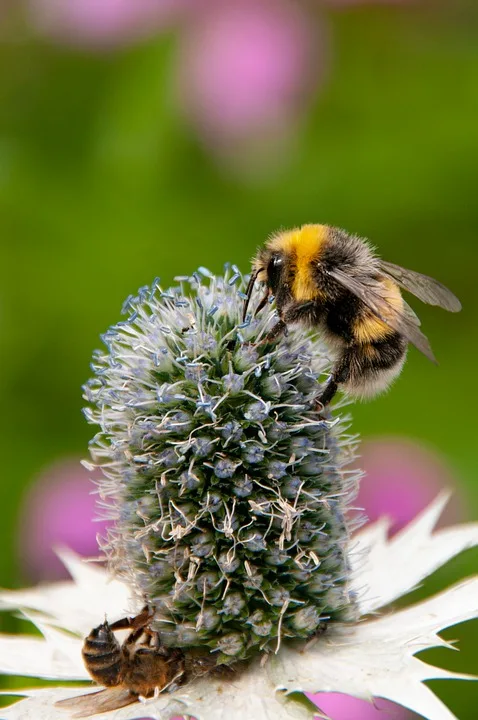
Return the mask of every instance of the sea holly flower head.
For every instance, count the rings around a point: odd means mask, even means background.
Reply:
[[[417,586],[425,577],[462,550],[478,544],[477,524],[433,531],[447,497],[441,496],[408,527],[388,539],[388,524],[381,520],[351,536],[355,520],[349,506],[356,492],[357,472],[347,470],[356,446],[343,417],[317,413],[315,402],[330,361],[318,339],[297,327],[281,340],[263,342],[275,318],[272,309],[242,323],[244,283],[234,266],[218,278],[203,269],[191,278],[180,278],[172,289],[162,290],[158,281],[125,303],[126,318],[104,334],[106,350],[94,354],[94,377],[85,388],[88,420],[100,428],[91,444],[92,464],[104,473],[97,485],[102,513],[112,524],[101,544],[109,567],[86,564],[70,553],[61,554],[73,580],[24,591],[0,593],[0,608],[17,609],[40,629],[42,636],[0,637],[0,672],[62,680],[89,680],[80,656],[84,636],[107,617],[110,622],[138,612],[145,603],[155,610],[151,623],[165,646],[180,648],[186,658],[199,649],[221,665],[231,665],[226,675],[210,672],[164,688],[153,697],[100,715],[106,720],[149,717],[164,720],[183,715],[201,720],[259,720],[314,717],[304,693],[341,692],[370,700],[378,696],[401,704],[432,720],[445,720],[454,717],[421,681],[433,678],[469,678],[424,664],[414,654],[427,648],[448,645],[437,635],[440,630],[478,615],[478,578],[472,578],[410,608],[378,615],[378,611]],[[25,698],[3,711],[6,719],[67,717],[56,701],[85,694],[85,688],[49,688],[15,691]],[[96,697],[78,699],[84,717],[99,713]]]
[[[327,361],[321,342],[296,329],[282,342],[263,341],[273,319],[272,312],[241,322],[243,286],[238,270],[227,268],[224,277],[214,277],[205,269],[164,292],[157,281],[124,304],[129,318],[110,329],[104,337],[107,351],[95,354],[93,379],[86,385],[87,419],[100,428],[90,447],[94,466],[104,470],[97,487],[113,523],[101,546],[113,571],[130,585],[143,600],[157,609],[153,624],[164,644],[174,647],[208,647],[221,663],[249,657],[261,650],[277,650],[283,638],[308,638],[326,622],[354,618],[354,603],[348,585],[349,569],[346,548],[351,529],[346,507],[356,492],[356,474],[342,468],[353,456],[354,441],[345,434],[343,422],[321,417],[314,407]]]

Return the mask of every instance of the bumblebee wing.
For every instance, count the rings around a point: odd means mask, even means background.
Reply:
[[[118,687],[113,688],[106,688],[94,693],[90,693],[61,700],[55,703],[55,706],[61,709],[70,711],[72,718],[85,718],[96,714],[115,710],[124,707],[137,701],[137,697],[124,688]]]
[[[402,335],[418,349],[429,359],[436,364],[436,359],[426,336],[420,331],[418,319],[411,309],[400,314],[383,296],[383,286],[377,281],[372,278],[361,278],[344,271],[339,268],[335,268],[328,273],[341,285],[346,288],[362,301],[380,320]]]
[[[409,320],[415,324],[415,325],[420,326],[421,324],[420,318],[417,316],[415,312],[408,303],[404,300],[403,301],[404,305],[403,306],[403,312],[411,319]]]
[[[445,286],[436,280],[430,277],[417,272],[406,269],[392,263],[380,261],[380,266],[383,272],[394,280],[404,289],[410,292],[427,304],[438,306],[451,312],[457,312],[461,310],[461,304],[457,297]]]

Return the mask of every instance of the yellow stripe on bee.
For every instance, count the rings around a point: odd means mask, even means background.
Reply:
[[[387,324],[380,320],[371,312],[364,317],[357,319],[354,325],[354,334],[355,338],[359,343],[363,344],[384,339],[393,331],[391,329]]]
[[[355,338],[359,343],[367,343],[382,340],[394,332],[393,328],[388,324],[378,318],[371,310],[367,310],[365,314],[355,320],[353,331]],[[403,300],[398,286],[391,280],[387,278],[383,278],[381,282],[383,287],[383,298],[391,307],[391,311],[383,314],[388,319],[396,318],[400,315],[403,308]]]
[[[291,259],[293,268],[292,296],[297,301],[306,301],[315,299],[321,295],[314,274],[313,262],[318,260],[327,232],[327,225],[309,224],[274,236],[267,244],[271,250],[282,252]]]

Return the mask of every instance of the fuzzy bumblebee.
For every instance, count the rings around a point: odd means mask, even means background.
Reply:
[[[337,228],[324,225],[308,224],[298,228],[274,234],[256,255],[244,307],[245,319],[254,284],[258,281],[266,284],[265,293],[257,308],[257,314],[274,295],[279,320],[266,337],[266,341],[272,341],[284,334],[290,324],[301,323],[319,330],[335,356],[335,362],[330,379],[319,399],[322,405],[328,405],[340,386],[351,396],[370,397],[386,389],[399,374],[405,361],[408,344],[412,343],[432,361],[436,362],[428,340],[420,329],[420,321],[401,295],[400,288],[407,290],[426,303],[454,312],[461,310],[461,304],[449,289],[432,278],[381,260],[375,254],[368,241]]]

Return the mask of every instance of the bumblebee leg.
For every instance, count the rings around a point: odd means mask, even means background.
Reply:
[[[254,313],[254,317],[262,310],[267,303],[270,295],[270,290],[267,288],[265,293],[261,299]]]
[[[335,395],[338,389],[338,384],[335,380],[333,375],[327,383],[323,392],[320,397],[316,401],[317,406],[320,410],[324,409],[331,401]]]
[[[297,302],[289,306],[283,315],[283,319],[286,324],[294,323],[307,322],[311,320],[311,317],[314,317],[315,322],[312,324],[316,324],[317,320],[317,313],[313,311],[317,311],[317,305],[315,301],[307,301],[303,302]]]
[[[311,301],[300,303],[296,303],[288,308],[278,322],[272,328],[262,341],[257,344],[264,344],[275,340],[282,335],[287,335],[288,324],[304,321],[310,319],[310,314],[316,306],[315,302]]]
[[[268,343],[273,341],[282,335],[287,335],[287,325],[281,318],[267,334],[264,339],[256,344],[263,344]]]
[[[353,352],[346,352],[337,362],[321,396],[317,400],[316,402],[318,409],[323,410],[331,401],[337,392],[339,384],[347,381],[350,374],[350,364],[353,356]]]
[[[124,618],[109,626],[111,630],[117,630],[131,628],[132,632],[127,637],[122,646],[122,652],[127,658],[130,654],[130,649],[145,632],[146,627],[154,615],[154,609],[147,605],[146,605],[141,612],[137,616]]]

